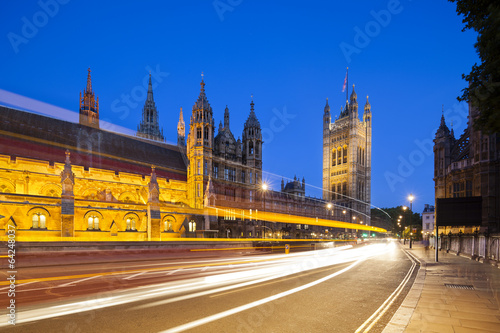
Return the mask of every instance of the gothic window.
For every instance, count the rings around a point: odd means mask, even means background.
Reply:
[[[201,193],[200,184],[197,184],[197,197],[200,197],[201,195]]]
[[[251,189],[249,192],[249,202],[253,202],[253,192]]]
[[[466,189],[465,196],[467,197],[471,197],[472,195],[472,182],[471,180],[467,180],[466,183]]]
[[[173,224],[171,219],[167,219],[164,223],[164,231],[168,232],[169,231],[173,231]]]
[[[341,152],[342,154],[341,148],[338,148],[337,153],[337,164],[340,165],[341,165],[342,162],[341,157]]]
[[[44,214],[40,213],[34,213],[32,217],[32,229],[46,229],[46,217]]]
[[[197,127],[197,139],[201,139],[202,138],[202,134],[201,129],[200,127]]]
[[[344,147],[343,150],[343,163],[346,164],[347,162],[347,147]]]
[[[336,152],[338,151],[334,150],[332,154],[332,166],[336,166],[336,158],[337,160],[336,154],[337,156]]]
[[[344,199],[346,195],[347,197],[347,182],[344,182],[342,185],[342,194],[344,197]]]
[[[201,175],[201,164],[199,160],[197,163],[197,174],[200,175]]]
[[[213,169],[213,174],[214,178],[218,179],[218,164],[214,164]]]
[[[192,221],[189,222],[189,232],[195,232],[196,230],[196,222],[192,220]]]
[[[255,149],[256,156],[257,155],[259,155],[259,144],[256,144]]]
[[[342,199],[341,195],[342,191],[341,183],[338,183],[337,186],[337,194],[336,192],[337,199]]]
[[[204,139],[207,140],[209,139],[209,129],[207,125],[204,129]]]
[[[88,226],[87,230],[100,230],[99,225],[99,217],[96,215],[91,215],[87,217]]]
[[[225,166],[224,173],[224,180],[228,181],[229,179],[229,169],[226,167]]]
[[[246,179],[245,178],[245,171],[242,171],[241,174],[241,182],[244,183],[245,183]]]
[[[207,161],[204,161],[204,175],[208,175],[208,166]]]
[[[136,229],[136,221],[135,217],[127,217],[126,222],[126,230],[129,231],[135,231]]]
[[[252,155],[254,154],[254,148],[253,141],[250,141],[249,144],[249,154]]]
[[[249,183],[252,184],[253,184],[252,172],[249,172]]]

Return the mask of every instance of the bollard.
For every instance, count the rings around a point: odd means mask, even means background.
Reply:
[[[290,250],[290,248],[289,244],[285,244],[285,254],[289,254]]]

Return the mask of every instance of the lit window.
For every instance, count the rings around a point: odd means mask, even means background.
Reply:
[[[39,213],[35,213],[32,217],[32,229],[46,229],[46,216],[43,214]]]
[[[127,218],[126,223],[126,230],[130,230],[135,231],[136,229],[136,220],[133,218]]]
[[[195,232],[196,230],[196,222],[194,221],[190,221],[189,224],[189,232]]]
[[[88,230],[100,230],[99,227],[99,219],[98,217],[93,215],[88,217]]]

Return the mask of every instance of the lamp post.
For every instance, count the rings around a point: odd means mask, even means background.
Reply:
[[[346,211],[345,209],[342,211],[343,215],[343,221],[346,222],[347,222],[346,219]],[[347,235],[345,234],[347,234],[347,230],[349,229],[345,228],[344,233],[344,239],[345,239]]]
[[[402,209],[403,209],[403,213],[402,218],[403,226],[405,226],[406,228],[404,221],[405,214],[408,207],[407,206],[403,206]],[[404,246],[406,241],[406,237],[403,231]]]
[[[263,192],[263,207],[262,211],[264,212],[266,207],[265,206],[265,197],[267,189],[268,189],[268,185],[266,183],[262,183],[261,187]],[[263,227],[267,227],[265,225],[265,220],[262,220],[263,226]],[[265,235],[265,229],[263,232],[264,239],[266,238]]]
[[[410,230],[411,234],[413,233],[412,222],[412,203],[414,199],[414,197],[411,193],[408,198],[408,199],[410,202],[410,222]],[[409,247],[411,250],[412,246],[412,238],[410,234],[410,243]]]

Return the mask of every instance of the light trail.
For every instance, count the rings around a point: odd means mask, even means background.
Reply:
[[[309,271],[324,267],[351,262],[357,263],[368,258],[381,254],[387,250],[387,246],[381,245],[369,245],[364,247],[346,250],[351,247],[334,248],[306,253],[301,253],[286,255],[274,255],[265,261],[268,267],[241,267],[255,265],[247,261],[236,263],[233,267],[241,272],[233,271],[226,273],[163,283],[154,285],[137,287],[131,289],[111,292],[107,297],[98,298],[60,305],[18,312],[16,323],[20,324],[105,308],[154,298],[163,297],[167,299],[138,306],[133,309],[141,309],[179,301],[211,294],[215,294],[272,280],[302,272]],[[280,298],[305,288],[303,286],[281,294]],[[8,322],[0,323],[0,327],[6,326]],[[345,269],[333,274],[341,274]],[[337,275],[328,275],[332,278]],[[269,302],[275,295],[270,297]],[[320,279],[318,283],[324,281]],[[257,302],[253,306],[258,306]]]

